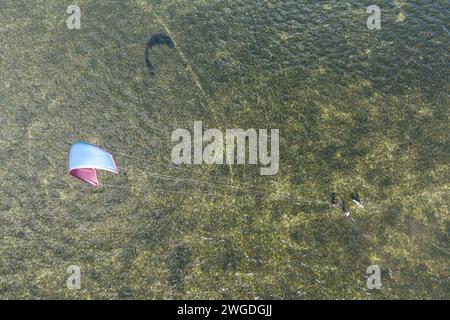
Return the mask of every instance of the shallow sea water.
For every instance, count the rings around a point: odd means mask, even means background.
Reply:
[[[117,299],[243,298],[312,299],[450,298],[449,237],[449,35],[449,1],[272,1],[268,0],[76,1],[82,11],[82,30],[66,29],[66,5],[58,1],[13,1],[2,1],[0,13],[0,298]],[[192,130],[194,121],[202,121],[207,128],[280,128],[280,171],[276,176],[261,177],[256,166],[206,166],[170,168],[171,134],[177,127]],[[71,143],[80,140],[96,144],[114,152],[121,170],[118,176],[100,172],[102,187],[96,191],[67,175],[67,158]],[[151,50],[156,75],[150,76],[144,62],[144,49],[151,34],[168,33],[176,43],[175,50],[162,45]],[[382,269],[382,290],[367,290],[366,267],[376,264]],[[81,289],[73,291],[66,288],[66,268],[72,264],[82,267]],[[366,6],[377,3],[382,9],[381,30],[368,30]],[[351,219],[320,201],[328,201],[332,191],[349,203]],[[355,189],[366,202],[365,211],[351,205],[348,195]],[[263,197],[229,188],[258,188],[269,190]],[[203,184],[157,178],[155,174],[207,182]],[[212,186],[226,183],[227,189]]]

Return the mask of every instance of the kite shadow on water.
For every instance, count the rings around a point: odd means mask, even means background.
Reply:
[[[150,53],[152,48],[157,45],[165,45],[169,47],[170,48],[175,48],[175,44],[171,37],[165,34],[161,33],[160,34],[156,34],[151,37],[148,42],[145,51],[145,62],[151,76],[154,76],[154,66],[151,60],[151,58]]]

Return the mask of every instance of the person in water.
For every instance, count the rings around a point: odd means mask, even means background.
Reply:
[[[342,206],[341,204],[342,211],[345,217],[349,217],[350,215],[349,209],[348,211],[346,204],[344,203],[346,202],[342,202]]]
[[[151,75],[154,75],[154,67],[151,60],[150,56],[150,52],[153,47],[157,45],[165,45],[169,47],[170,48],[174,48],[175,44],[172,39],[168,35],[164,34],[160,33],[162,34],[156,34],[151,37],[148,42],[146,47],[145,54],[145,62],[148,69]]]
[[[336,195],[336,193],[334,192],[332,192],[331,197],[331,207],[337,208],[339,205]]]
[[[356,204],[362,209],[364,209],[364,205],[362,200],[360,199],[359,195],[355,190],[351,195],[351,197],[352,201]]]

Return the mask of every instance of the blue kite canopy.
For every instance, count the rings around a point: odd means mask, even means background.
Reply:
[[[73,144],[70,151],[69,160],[69,173],[73,176],[83,181],[88,183],[97,188],[99,185],[96,169],[106,170],[114,173],[118,173],[118,170],[112,155],[105,150],[94,145],[82,142],[78,142]]]

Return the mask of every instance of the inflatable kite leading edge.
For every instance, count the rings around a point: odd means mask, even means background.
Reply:
[[[78,142],[73,144],[70,151],[69,162],[69,173],[73,176],[81,180],[90,184],[96,188],[99,186],[96,169],[106,170],[117,174],[118,170],[112,155],[109,152],[94,145],[82,142]]]

